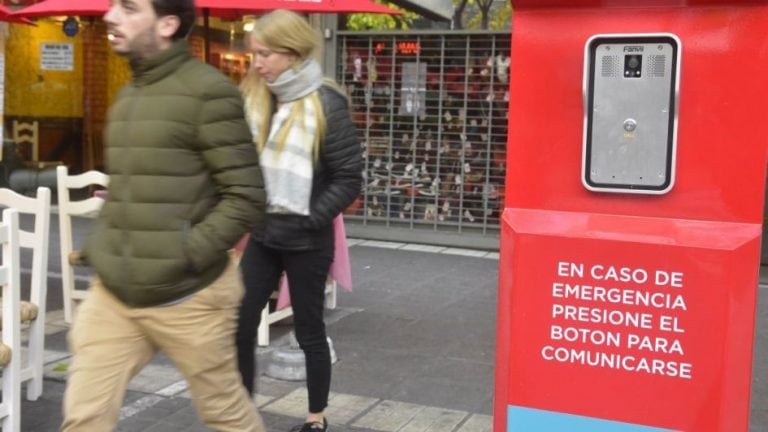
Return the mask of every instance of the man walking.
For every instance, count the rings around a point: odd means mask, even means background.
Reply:
[[[240,91],[221,74],[190,56],[186,38],[196,21],[194,0],[113,0],[104,18],[113,50],[129,59],[134,76],[111,107],[105,134],[107,163],[110,179],[108,197],[81,256],[82,263],[94,266],[96,274],[88,297],[80,307],[68,338],[73,356],[65,397],[63,431],[106,432],[115,429],[128,381],[146,365],[159,349],[166,353],[187,380],[197,413],[206,426],[218,431],[264,432],[263,424],[240,381],[235,359],[234,336],[237,309],[242,295],[239,273],[227,250],[263,216],[265,197],[256,152],[244,117]]]

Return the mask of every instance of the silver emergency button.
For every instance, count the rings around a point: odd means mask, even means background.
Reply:
[[[637,122],[633,119],[629,118],[624,121],[623,125],[623,129],[627,132],[634,132],[637,126]]]

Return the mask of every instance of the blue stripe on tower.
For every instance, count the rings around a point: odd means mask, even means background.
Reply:
[[[595,418],[522,407],[509,405],[508,409],[507,424],[507,432],[673,432],[672,430]]]

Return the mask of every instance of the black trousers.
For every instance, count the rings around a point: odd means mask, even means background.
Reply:
[[[322,412],[327,405],[331,378],[331,361],[323,317],[326,279],[333,257],[333,246],[324,249],[304,251],[295,251],[272,249],[257,241],[249,239],[241,260],[241,264],[245,293],[240,309],[236,337],[239,369],[245,386],[250,393],[254,393],[255,347],[257,328],[260,322],[261,312],[269,300],[271,293],[277,289],[281,273],[285,270],[288,280],[296,338],[305,355],[309,408],[309,412],[316,413]]]

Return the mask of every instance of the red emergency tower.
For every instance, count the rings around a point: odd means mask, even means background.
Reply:
[[[494,419],[494,432],[638,432],[642,431],[743,432],[748,430],[750,383],[768,138],[763,129],[768,123],[768,1],[707,0],[512,0],[514,8],[511,58],[507,190],[502,226]]]

